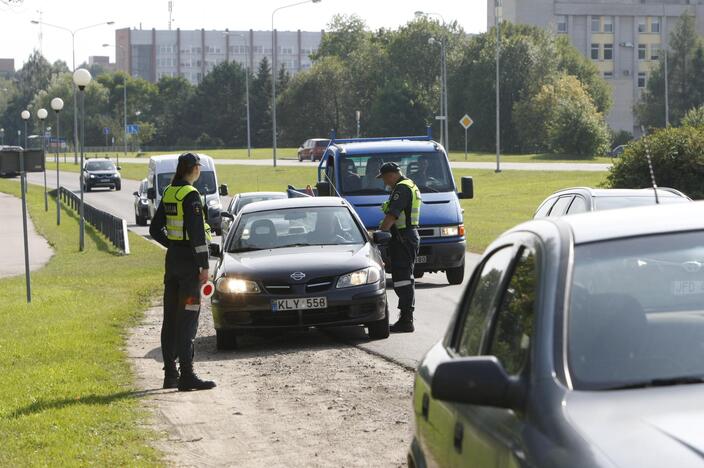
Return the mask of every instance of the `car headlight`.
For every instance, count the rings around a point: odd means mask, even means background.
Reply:
[[[447,226],[441,228],[441,237],[450,237],[463,236],[465,233],[464,225],[460,225],[458,226]]]
[[[220,202],[216,199],[212,199],[208,201],[207,204],[210,207],[219,206],[220,204]]]
[[[90,178],[92,179],[96,177],[94,174],[90,174],[89,177]]]
[[[370,267],[347,274],[340,277],[337,283],[337,288],[346,288],[368,284],[373,284],[379,281],[381,276],[380,270],[375,267]]]
[[[119,178],[118,179],[121,177],[119,173],[117,173],[113,174],[114,179],[115,178]]]
[[[246,280],[234,278],[222,277],[217,281],[216,288],[219,292],[226,294],[256,294],[261,292],[261,291],[258,285],[255,281]]]
[[[140,199],[140,203],[146,205],[148,204],[148,200],[144,199]]]

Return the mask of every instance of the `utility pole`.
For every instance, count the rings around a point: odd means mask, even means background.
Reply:
[[[500,165],[500,86],[500,25],[502,13],[502,5],[501,0],[495,0],[495,18],[496,40],[496,82],[495,86],[496,90],[496,167],[495,172],[501,172]]]

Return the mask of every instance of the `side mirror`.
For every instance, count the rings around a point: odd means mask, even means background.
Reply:
[[[222,196],[227,196],[228,194],[228,187],[226,184],[222,184],[219,188],[219,195]]]
[[[459,195],[459,199],[474,199],[474,191],[473,178],[470,176],[462,176],[461,179],[461,192]]]
[[[136,190],[134,193],[133,191],[133,196],[138,197],[139,197],[139,194]]]
[[[438,400],[466,404],[512,409],[520,408],[523,400],[523,389],[521,384],[518,380],[507,375],[503,367],[495,356],[483,356],[479,357],[461,358],[439,364],[434,373],[431,386],[432,397]]]
[[[156,198],[156,190],[153,188],[148,188],[147,191],[147,198],[151,200],[155,200]]]
[[[221,217],[229,219],[230,221],[234,220],[234,215],[231,213],[227,211],[221,211]]]
[[[220,245],[215,243],[212,243],[208,245],[209,251],[209,256],[218,258],[220,257],[222,253]]]
[[[386,245],[390,242],[391,238],[391,233],[384,231],[375,231],[373,234],[373,240],[375,244],[380,245]]]
[[[331,184],[328,182],[324,182],[320,181],[322,182],[317,182],[316,186],[317,192],[319,196],[331,196]]]

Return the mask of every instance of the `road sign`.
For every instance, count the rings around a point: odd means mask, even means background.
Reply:
[[[473,125],[474,122],[469,115],[465,114],[460,120],[459,122],[462,127],[466,130]]]
[[[110,134],[110,128],[105,127],[104,129],[103,127],[103,134],[106,135]]]
[[[139,130],[139,125],[137,124],[131,124],[127,125],[127,133],[130,134],[138,134]]]

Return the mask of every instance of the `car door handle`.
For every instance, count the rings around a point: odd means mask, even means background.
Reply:
[[[428,420],[429,412],[429,397],[427,393],[424,393],[422,399],[422,415],[425,420]]]
[[[454,448],[457,453],[462,453],[463,437],[463,425],[458,422],[455,424],[454,435]]]

